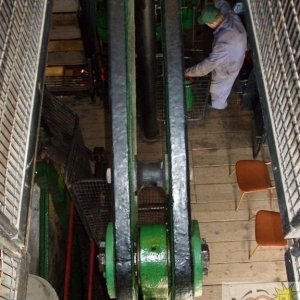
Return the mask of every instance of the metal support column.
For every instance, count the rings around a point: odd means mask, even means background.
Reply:
[[[173,289],[172,293],[174,299],[192,299],[192,273],[191,240],[190,242],[191,233],[190,198],[188,168],[188,157],[184,97],[182,48],[180,18],[179,1],[170,0],[166,0],[162,2],[164,37],[163,36],[166,77],[167,87],[165,93],[166,97],[167,125],[167,144],[169,164],[169,199],[170,203],[171,245],[171,250],[173,275],[172,282]]]
[[[155,17],[155,6],[154,0],[136,0],[136,37],[137,59],[137,87],[138,91],[137,94],[141,103],[143,135],[146,140],[155,140],[158,134],[158,130],[156,106],[156,58]]]
[[[137,208],[135,196],[135,190],[134,157],[136,152],[135,133],[135,42],[134,15],[134,0],[123,1],[119,0],[108,1],[109,21],[109,52],[110,56],[109,61],[110,68],[109,95],[111,103],[112,117],[113,163],[113,178],[114,189],[113,193],[114,201],[114,210],[115,214],[114,223],[115,242],[116,294],[117,299],[137,299],[136,283],[136,279],[134,271],[134,246],[137,212]]]

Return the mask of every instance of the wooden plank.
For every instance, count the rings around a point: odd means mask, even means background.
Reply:
[[[284,261],[268,261],[266,262],[258,262],[238,263],[218,264],[214,264],[210,265],[209,272],[208,276],[204,277],[204,284],[211,285],[221,284],[223,282],[270,282],[287,281],[286,270]]]
[[[77,110],[77,113],[80,119],[82,124],[84,124],[84,126],[89,127],[89,126],[93,128],[94,125],[99,125],[99,124],[103,127],[108,125],[106,124],[105,123],[104,116],[101,112],[100,110],[98,113],[97,109],[98,109],[96,105],[94,105],[93,110],[94,111],[90,111],[83,109]]]
[[[205,166],[201,167],[197,166],[193,167],[193,180],[195,184],[223,184],[228,183],[232,184],[236,183],[236,178],[235,174],[230,175],[234,169],[234,165],[225,165],[221,166]],[[273,173],[269,171],[271,181],[273,181]]]
[[[199,203],[198,199],[199,195],[197,193],[197,203],[193,204],[191,208],[193,213],[194,213],[195,217],[199,216],[200,219],[200,215],[196,215],[202,212],[208,214],[219,211],[226,213],[226,212],[231,210],[235,213],[236,202],[232,201],[214,202],[207,202]],[[267,200],[261,199],[263,200],[255,200],[247,201],[245,205],[241,205],[239,209],[239,211],[245,210],[245,211],[249,212],[249,216],[251,216],[257,212],[259,210],[271,210],[270,206],[270,202]],[[275,205],[273,206],[275,206],[273,210],[278,211],[278,205],[277,201],[274,201]]]
[[[78,24],[74,25],[70,25],[58,26],[52,26],[49,36],[49,40],[60,40],[77,39],[81,39],[81,33]]]
[[[88,139],[105,138],[106,135],[105,134],[106,132],[104,127],[99,124],[100,125],[96,124],[98,125],[95,124],[95,126],[92,130],[84,126],[81,126],[81,128],[85,138]]]
[[[59,0],[54,0],[53,7],[53,13],[58,13],[73,12],[77,12],[79,8],[79,5],[78,0],[63,0],[65,1]]]
[[[195,167],[193,168],[193,172],[194,176],[193,177],[194,183],[199,184],[210,184],[229,183],[233,183],[236,181],[235,176],[230,176],[230,174],[232,170],[232,168],[228,166],[213,166],[209,167]]]
[[[48,52],[65,52],[80,51],[84,51],[84,49],[82,40],[61,40],[59,41],[49,41],[48,46]]]
[[[107,148],[105,147],[106,143],[106,139],[101,137],[92,139],[86,139],[84,136],[84,140],[86,147],[92,150],[95,148],[93,147],[102,147]]]
[[[205,223],[200,222],[199,225],[201,229],[201,236],[205,237],[208,243],[213,242],[222,242],[245,241],[254,240],[255,236],[254,229],[254,222],[246,220],[246,221],[215,222]]]
[[[240,196],[240,192],[238,186],[236,182],[230,183],[221,183],[197,184],[194,177],[193,183],[195,183],[195,187],[198,201],[199,203],[214,202],[221,202],[225,201],[228,202],[232,201],[236,202]],[[269,201],[269,196],[268,192],[259,192],[248,194],[245,199],[249,202],[255,200],[260,200]],[[202,182],[210,180],[204,177],[201,180]],[[276,199],[276,193],[274,190],[274,199]],[[204,175],[204,171],[202,171],[203,177]],[[211,176],[217,176],[216,174]],[[234,178],[236,176],[231,176]],[[196,179],[198,181],[201,179]],[[198,176],[197,172],[196,176]],[[209,179],[212,180],[214,179]],[[195,176],[195,172],[194,175]]]
[[[53,67],[46,67],[45,74],[46,77],[50,77],[54,76],[55,77],[62,77],[64,74],[64,67],[62,66],[55,66]]]
[[[233,221],[248,221],[251,217],[250,212],[247,210],[240,210],[236,212],[235,210],[223,210],[209,211],[209,213],[206,211],[197,211],[193,210],[192,213],[192,219],[198,220],[200,222],[217,222],[224,221],[222,222]]]
[[[189,138],[189,146],[190,150],[212,149],[221,148],[235,148],[248,147],[252,147],[251,138],[250,132],[248,130],[242,131],[237,134],[236,132],[217,132],[213,133],[207,132],[201,132],[200,134],[196,127],[194,130],[188,130]]]
[[[52,13],[51,21],[51,25],[53,26],[62,25],[74,25],[78,24],[78,16],[77,12],[75,13]]]
[[[138,160],[144,162],[157,162],[162,160],[163,158],[163,156],[161,152],[140,152],[142,153],[138,153]]]
[[[249,261],[249,255],[256,245],[256,241],[236,241],[234,242],[212,242],[208,244],[210,252],[210,264],[237,263],[244,263],[266,261],[283,261],[284,257],[285,249],[260,248],[258,249],[253,257]]]
[[[88,62],[83,52],[54,52],[52,53],[48,53],[48,57],[47,64],[49,66],[53,66],[57,65],[61,66],[74,65],[84,65]]]
[[[162,154],[162,151],[163,149],[160,141],[155,142],[151,143],[147,143],[143,141],[138,141],[137,145],[137,149],[139,153],[147,153],[152,152],[150,153],[156,152]]]
[[[234,181],[234,183],[230,183],[200,184],[195,184],[195,188],[199,204],[200,203],[222,202],[224,201],[229,202],[236,200],[238,191],[237,185]]]
[[[221,300],[222,296],[222,286],[220,285],[207,285],[203,286],[203,292],[201,297],[198,297],[194,299],[196,300],[205,300],[203,299],[210,300]]]
[[[192,151],[193,161],[193,167],[204,166],[214,166],[229,165],[233,165],[239,160],[248,159],[252,160],[252,148],[247,147],[247,148],[213,148],[201,150],[196,150]]]
[[[224,118],[215,118],[217,119],[207,118],[206,117],[205,122],[197,123],[191,123],[189,126],[189,131],[194,130],[198,132],[198,134],[205,133],[212,133],[210,134],[229,132],[236,132],[237,134],[241,132],[246,131],[250,132],[251,128],[252,121],[250,117],[246,115],[242,116],[235,116]]]

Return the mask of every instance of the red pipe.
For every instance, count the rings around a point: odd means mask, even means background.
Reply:
[[[93,293],[94,277],[94,273],[95,255],[95,248],[96,250],[95,244],[93,240],[90,241],[89,250],[89,266],[88,285],[88,293],[87,300],[92,300],[93,298]]]
[[[72,251],[73,241],[74,221],[74,213],[75,211],[73,201],[71,201],[70,206],[69,224],[68,231],[67,249],[66,258],[65,270],[64,289],[64,300],[68,300],[69,298],[69,292],[70,282],[72,263]]]

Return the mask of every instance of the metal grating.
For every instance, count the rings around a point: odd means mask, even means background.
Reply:
[[[72,184],[71,191],[73,195],[75,205],[86,230],[90,238],[92,239],[99,245],[100,241],[104,240],[106,228],[108,223],[112,221],[112,196],[111,185],[106,182],[106,181],[98,179],[93,179],[89,180],[82,180]]]
[[[65,181],[68,187],[75,181],[83,179],[91,178],[90,158],[92,154],[90,150],[85,147],[79,123],[78,115],[68,106],[59,99],[49,92],[45,90],[41,122],[41,126],[44,131],[45,140],[42,145],[58,169],[64,168],[65,174]]]
[[[20,261],[14,258],[4,250],[0,248],[0,298],[1,300],[5,300],[16,299],[17,297],[17,286],[18,280],[17,278],[19,270],[20,265]]]
[[[166,193],[162,188],[158,187],[143,187],[138,194],[138,225],[145,224],[166,224],[168,216],[167,205],[167,197]]]
[[[31,116],[39,58],[39,48],[41,41],[43,23],[46,6],[46,1],[25,0],[21,1],[0,1],[0,116],[0,219],[0,223],[6,227],[4,222],[9,223],[13,228],[18,230],[22,197],[22,192],[25,174],[26,149],[28,141]]]
[[[83,138],[82,133],[80,127],[78,127],[74,134],[73,140],[68,159],[65,176],[65,181],[68,187],[72,184],[80,180],[92,178],[92,172],[90,162],[93,156],[92,151],[85,147]]]
[[[209,75],[202,77],[195,77],[185,83],[186,99],[187,104],[189,101],[187,98],[192,96],[192,103],[186,105],[186,119],[189,121],[202,121],[205,117],[206,109],[209,95],[210,83],[211,79]],[[158,75],[156,81],[156,96],[157,116],[157,120],[164,122],[166,121],[165,103],[164,86],[164,72],[163,57],[157,57],[157,70]],[[205,58],[205,51],[186,50],[184,59],[185,67],[191,66],[199,62]]]
[[[300,82],[299,78],[300,60],[300,20],[299,16],[300,6],[300,0],[284,1],[286,0],[275,0],[263,1],[247,0],[253,27],[255,41],[257,45],[259,60],[266,92],[267,93],[268,109],[270,114],[278,159],[284,196],[287,207],[288,217],[292,225],[287,236],[292,237],[300,237],[300,135]]]
[[[209,95],[210,79],[209,75],[204,77],[200,77],[189,83],[192,95],[193,101],[191,108],[186,110],[186,117],[188,121],[198,121],[203,120],[205,116],[208,98]],[[157,99],[157,117],[159,121],[165,122],[166,119],[165,112],[164,91],[163,78],[158,78],[156,85],[157,90],[156,94],[157,96],[156,101]],[[186,89],[188,89],[186,83]]]
[[[69,154],[75,129],[78,123],[78,116],[66,105],[61,101],[46,90],[45,90],[44,94],[44,98],[42,111],[41,126],[44,130],[44,134],[47,136],[48,140],[47,144],[45,146],[47,151],[53,160],[60,164],[65,165]]]

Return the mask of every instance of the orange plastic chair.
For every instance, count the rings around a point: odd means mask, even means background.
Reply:
[[[271,211],[261,210],[256,213],[255,222],[255,237],[257,245],[250,255],[250,259],[259,247],[287,248],[287,240],[285,240],[282,228],[280,213]]]
[[[242,193],[238,202],[236,209],[236,211],[238,210],[240,205],[242,202],[245,195],[250,193],[264,191],[269,191],[270,198],[270,202],[271,210],[273,207],[273,202],[272,191],[276,187],[272,186],[268,170],[267,164],[262,161],[258,160],[238,160],[235,166],[235,170],[237,179],[238,186]]]

